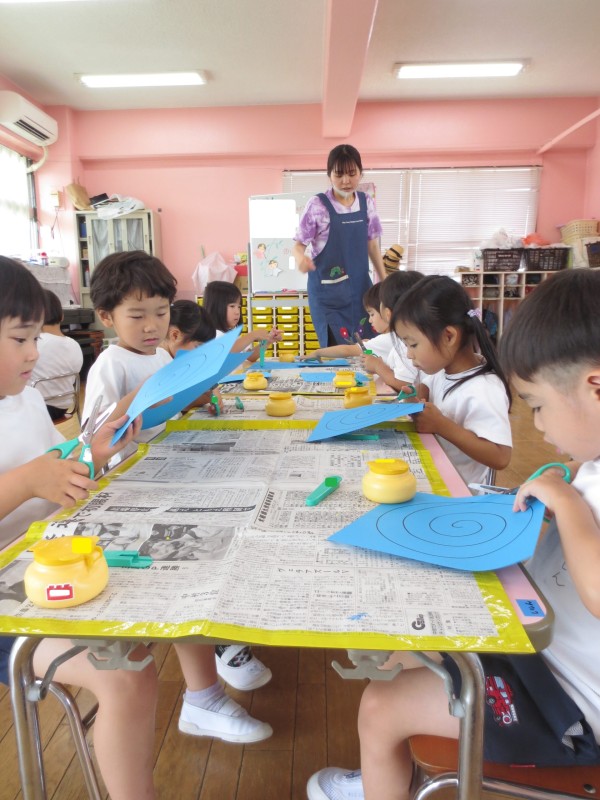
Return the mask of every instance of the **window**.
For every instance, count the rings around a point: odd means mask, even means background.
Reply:
[[[37,246],[37,232],[33,212],[33,176],[27,173],[28,159],[12,150],[0,145],[0,251],[1,255],[29,257],[31,250]]]
[[[535,230],[540,176],[540,167],[491,167],[487,168],[464,168],[385,170],[364,170],[364,181],[375,183],[377,208],[382,224],[382,251],[397,243],[405,248],[403,265],[427,273],[453,273],[457,266],[471,266],[473,250],[500,228],[514,235],[523,236]],[[325,171],[313,172],[284,172],[283,192],[320,192],[328,188],[329,184]]]

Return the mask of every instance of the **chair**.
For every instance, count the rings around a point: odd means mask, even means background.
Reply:
[[[577,800],[594,796],[600,794],[600,765],[584,766],[531,768],[484,762],[483,769],[483,787],[485,791],[494,792],[506,797],[528,800]],[[458,740],[434,736],[418,735],[410,738],[409,743],[412,757],[417,769],[417,783],[421,788],[423,798],[434,794],[433,788],[428,792],[426,780],[441,776],[440,781],[446,786],[455,786],[458,760]]]
[[[65,410],[65,414],[61,418],[54,420],[54,424],[59,424],[69,419],[75,414],[79,423],[81,423],[80,412],[80,377],[79,373],[72,372],[45,378],[41,378],[36,380],[31,384],[33,388],[37,388],[44,397],[45,404],[56,406],[56,401],[60,402],[62,407],[62,401],[68,400],[70,404]],[[64,380],[68,378],[73,387],[65,391],[54,394],[46,395],[41,387],[49,384],[58,381]]]

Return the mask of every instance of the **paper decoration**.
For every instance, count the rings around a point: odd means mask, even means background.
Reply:
[[[526,560],[533,554],[543,520],[544,505],[536,500],[532,500],[525,511],[513,512],[514,495],[491,495],[451,498],[418,492],[410,502],[394,505],[380,505],[328,538],[340,544],[347,544],[441,566],[470,571],[494,570]]]
[[[147,379],[136,395],[127,411],[130,420],[115,433],[111,444],[116,443],[123,435],[133,420],[142,413],[142,429],[150,428],[161,424],[175,415],[195,400],[203,393],[217,384],[220,378],[238,367],[245,359],[245,353],[229,353],[241,330],[239,326],[220,337],[212,340],[193,350],[179,352],[175,358]],[[172,398],[168,402],[157,405],[168,398]]]
[[[424,403],[393,403],[379,403],[347,410],[326,412],[307,439],[308,442],[315,442],[356,431],[368,427],[422,411],[424,407]]]

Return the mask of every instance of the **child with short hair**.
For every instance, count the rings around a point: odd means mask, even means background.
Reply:
[[[389,340],[390,346],[386,355],[377,358],[379,354],[373,351],[373,355],[367,355],[363,357],[363,366],[365,370],[373,374],[377,374],[388,386],[399,392],[404,385],[413,383],[417,377],[417,372],[412,366],[406,354],[406,348],[402,341],[396,336],[390,325],[393,310],[395,305],[406,292],[419,282],[423,276],[419,271],[400,271],[390,274],[382,281],[379,295],[380,301],[380,315],[389,328]]]
[[[242,294],[238,288],[232,283],[224,281],[211,281],[206,285],[203,297],[203,306],[217,329],[217,337],[233,329],[239,324],[241,317]],[[231,352],[242,352],[249,348],[248,361],[256,361],[259,356],[259,347],[254,343],[265,341],[269,344],[282,340],[282,333],[274,326],[269,332],[264,329],[253,330],[239,336],[232,348]]]
[[[600,274],[591,270],[568,270],[542,283],[519,306],[500,342],[500,359],[517,393],[533,410],[535,426],[546,439],[580,463],[570,486],[559,473],[550,471],[521,485],[514,502],[515,511],[526,510],[528,497],[538,498],[554,515],[527,568],[555,614],[552,643],[540,653],[527,655],[480,654],[485,676],[499,676],[510,688],[515,717],[511,725],[496,721],[493,706],[485,704],[484,759],[503,763],[543,766],[587,765],[600,763],[600,602],[597,589],[600,566],[600,293]],[[309,800],[408,800],[413,769],[407,740],[417,734],[458,737],[459,721],[448,714],[448,699],[441,680],[426,667],[405,670],[390,682],[371,682],[364,691],[359,717],[362,772],[345,773],[332,767],[315,774],[308,783]],[[457,695],[460,690],[456,669],[451,669]]]
[[[370,325],[377,335],[371,339],[364,341],[365,346],[378,356],[383,358],[388,355],[392,347],[392,342],[387,322],[380,315],[380,290],[383,283],[378,283],[369,287],[363,296],[363,306],[368,315]],[[309,353],[305,358],[331,358],[361,356],[363,351],[359,344],[343,344],[320,348]]]
[[[45,399],[52,399],[52,403],[45,403],[52,420],[57,420],[64,416],[72,401],[68,395],[73,389],[74,379],[69,377],[50,380],[53,376],[66,375],[70,373],[79,373],[83,364],[83,353],[78,342],[64,335],[61,328],[64,316],[60,299],[52,291],[44,289],[45,308],[44,323],[37,345],[39,357],[31,376],[30,385],[34,385],[38,381],[43,381],[35,387]]]
[[[419,398],[426,401],[424,410],[414,417],[418,433],[436,433],[442,447],[466,483],[484,483],[490,469],[503,470],[510,461],[512,446],[509,412],[511,399],[509,386],[487,332],[463,287],[449,276],[430,276],[423,279],[400,299],[394,309],[391,322],[394,331],[407,347],[408,357],[423,376],[418,390]]]
[[[73,459],[59,459],[56,451],[49,453],[45,451],[65,440],[52,423],[40,394],[27,384],[38,357],[36,343],[44,321],[45,305],[42,287],[24,266],[11,259],[0,256],[0,436],[3,444],[0,454],[0,546],[4,546],[27,530],[32,522],[43,519],[62,506],[71,506],[99,486],[90,478],[87,465]],[[155,800],[152,776],[155,715],[158,688],[156,670],[153,662],[140,671],[118,670],[97,670],[88,660],[85,651],[59,665],[54,676],[56,680],[88,689],[97,697],[99,706],[93,733],[95,752],[102,775],[112,800]],[[110,440],[127,418],[123,416],[101,427],[92,441],[94,468],[99,469],[110,456],[126,444],[139,429],[141,419],[136,420],[116,447],[110,447]],[[66,639],[46,638],[38,645],[34,657],[35,675],[43,678],[53,660],[72,648],[72,643]],[[8,684],[8,660],[15,636],[1,635],[0,640],[0,682]],[[147,654],[146,646],[140,645],[131,657],[141,661]]]
[[[159,345],[167,338],[170,318],[170,305],[175,295],[176,281],[165,265],[157,258],[142,251],[129,251],[109,255],[96,266],[90,282],[90,296],[97,314],[104,325],[114,328],[119,339],[99,356],[88,376],[83,418],[94,405],[98,396],[102,394],[104,406],[123,397],[172,359],[171,355]],[[196,735],[211,735],[231,741],[248,742],[267,738],[273,733],[270,726],[252,718],[234,701],[226,696],[216,678],[215,657],[207,645],[175,644],[176,649],[188,687],[179,724],[181,730]],[[251,690],[266,684],[272,677],[271,671],[246,648],[240,644],[238,658],[234,659],[229,648],[217,651],[217,667],[222,678],[238,689]],[[143,431],[143,440],[148,441],[164,429],[164,424]]]

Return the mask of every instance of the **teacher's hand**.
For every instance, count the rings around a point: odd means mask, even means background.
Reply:
[[[310,257],[304,255],[298,263],[298,268],[300,272],[305,273],[311,271],[315,271],[316,267],[314,263]]]

